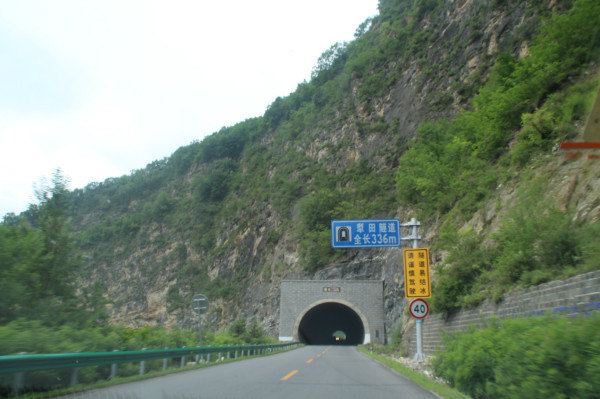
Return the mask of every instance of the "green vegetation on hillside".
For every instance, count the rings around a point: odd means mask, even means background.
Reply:
[[[167,292],[168,312],[184,310],[194,292],[201,292],[231,304],[242,299],[239,294],[263,272],[281,272],[281,265],[271,266],[275,251],[299,254],[298,271],[312,273],[332,263],[350,260],[355,253],[330,250],[329,223],[332,218],[390,217],[401,209],[416,210],[425,224],[439,222],[443,228],[435,249],[451,254],[437,273],[434,303],[438,311],[450,312],[461,306],[473,305],[487,295],[497,297],[512,286],[532,284],[578,271],[596,268],[594,244],[585,240],[587,227],[570,222],[569,215],[548,202],[548,213],[514,215],[527,218],[523,227],[508,220],[494,237],[483,237],[469,230],[454,234],[495,191],[500,183],[517,181],[524,170],[559,141],[574,135],[586,114],[597,81],[584,76],[600,56],[600,12],[597,0],[556,1],[556,15],[543,2],[476,1],[462,20],[449,25],[447,8],[456,6],[440,0],[380,0],[380,14],[362,23],[351,42],[334,44],[320,57],[309,81],[300,83],[291,95],[274,100],[262,117],[249,119],[215,133],[129,175],[94,184],[67,194],[67,212],[77,233],[75,246],[85,257],[80,272],[101,279],[118,266],[129,269],[123,274],[141,276],[128,287],[128,301],[144,302],[147,288],[165,274],[172,282]],[[413,71],[411,86],[423,91],[429,111],[414,140],[399,119],[381,113],[381,103],[407,71]],[[464,77],[464,50],[479,41],[492,15],[504,14],[509,20],[513,12],[528,21],[497,44],[501,56],[481,53],[480,67]],[[529,230],[541,231],[550,244],[574,246],[568,257],[556,251],[540,254],[531,262],[509,257],[509,251],[521,249],[510,237],[521,235],[529,246],[541,243]],[[514,48],[533,38],[527,56],[517,59]],[[27,230],[20,246],[35,245],[35,232]],[[435,115],[453,115],[460,106],[466,109],[451,119],[434,120]],[[453,42],[440,35],[443,31],[458,41]],[[551,234],[559,226],[568,233]],[[123,305],[124,298],[116,298],[115,307]]]
[[[558,210],[553,202],[544,200],[545,181],[531,182],[522,191],[517,205],[505,219],[499,231],[493,235],[491,245],[484,245],[484,238],[471,231],[455,232],[459,223],[472,215],[502,180],[514,174],[537,154],[549,150],[559,142],[572,136],[589,110],[593,96],[597,91],[597,81],[571,84],[568,78],[577,77],[593,61],[600,59],[600,3],[589,0],[578,0],[569,12],[551,17],[535,38],[529,56],[519,60],[504,56],[499,58],[488,81],[473,100],[473,110],[464,112],[453,120],[430,123],[422,126],[415,142],[401,158],[397,180],[400,198],[406,202],[418,204],[425,215],[448,215],[438,247],[450,252],[445,264],[441,266],[434,290],[434,309],[448,313],[465,306],[474,305],[491,296],[498,300],[511,286],[536,284],[570,274],[600,267],[596,260],[600,251],[593,238],[600,228],[600,223],[582,227],[574,223],[568,212]],[[509,149],[508,143],[514,140],[514,145]],[[528,179],[522,171],[523,181]]]
[[[543,178],[529,178],[529,184],[518,194],[516,206],[512,208],[504,218],[499,229],[489,237],[492,242],[485,244],[484,237],[477,235],[472,229],[446,233],[443,245],[449,252],[445,264],[441,265],[435,287],[433,303],[436,310],[446,313],[450,313],[463,307],[470,307],[478,304],[488,298],[500,300],[504,294],[514,286],[529,286],[600,268],[600,223],[582,224],[575,222],[571,212],[559,210],[550,200],[542,200],[546,182]]]
[[[196,331],[175,328],[171,329],[150,326],[133,328],[116,325],[108,325],[89,327],[68,323],[58,326],[52,326],[38,320],[28,320],[20,319],[0,326],[0,355],[26,353],[103,352],[117,350],[130,350],[191,347],[201,345],[255,344],[274,342],[255,321],[247,327],[245,321],[239,320],[229,330],[217,333],[208,332],[199,337]],[[46,370],[27,373],[26,390],[43,391],[64,388],[69,380],[70,369],[63,370]],[[107,379],[110,374],[110,366],[80,368],[78,378],[80,383],[87,384]],[[139,364],[119,364],[119,376],[130,376],[139,374]],[[0,397],[9,393],[11,384],[14,378],[12,374],[0,375]],[[162,360],[152,360],[147,362],[147,370],[159,370],[162,365]]]
[[[489,79],[472,101],[473,110],[463,112],[453,120],[428,123],[420,127],[416,140],[401,157],[397,177],[398,192],[401,200],[418,206],[427,214],[444,214],[455,207],[466,215],[471,215],[496,186],[511,158],[521,165],[542,149],[548,149],[574,131],[574,124],[585,116],[586,103],[594,87],[572,88],[559,102],[556,97],[549,97],[571,77],[577,76],[588,67],[588,62],[598,60],[600,53],[600,3],[592,0],[578,0],[569,12],[551,17],[535,37],[529,55],[519,60],[507,55],[498,58]],[[508,143],[514,139],[516,131],[523,127],[513,152],[509,151]],[[535,110],[547,100],[550,104],[537,111]]]
[[[444,341],[445,348],[434,359],[434,368],[436,373],[458,389],[476,399],[481,398],[597,398],[600,390],[600,345],[600,315],[596,313],[587,317],[568,318],[564,317],[536,317],[496,322],[486,328],[449,336]]]
[[[7,217],[0,225],[0,322],[0,354],[73,352],[78,351],[104,351],[149,348],[192,346],[200,344],[261,343],[270,341],[261,326],[254,322],[247,326],[245,320],[238,320],[230,331],[218,332],[207,331],[201,338],[196,331],[158,327],[131,328],[117,325],[109,325],[100,286],[82,286],[81,271],[83,259],[77,255],[72,230],[66,215],[68,194],[65,179],[58,170],[54,175],[51,186],[42,188],[37,194],[40,203],[31,206],[23,218]],[[161,209],[161,193],[157,197],[157,210]]]

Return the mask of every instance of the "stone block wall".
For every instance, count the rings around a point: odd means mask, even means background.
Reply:
[[[360,316],[366,318],[368,324],[365,328],[365,340],[384,344],[385,338],[383,295],[383,280],[284,280],[281,284],[281,288],[279,334],[280,340],[287,341],[295,338],[294,326],[301,314],[317,303],[330,302],[337,302],[345,304],[355,311]]]
[[[439,315],[428,316],[423,323],[423,351],[427,356],[432,354],[442,346],[441,338],[444,332],[454,332],[463,331],[472,326],[481,328],[492,316],[499,319],[508,318],[533,317],[548,314],[578,315],[600,310],[600,271],[594,271],[563,280],[559,280],[524,289],[514,291],[506,295],[499,304],[489,300],[474,309],[463,310],[446,319]],[[411,355],[416,352],[416,341],[414,323],[408,328],[403,337]]]

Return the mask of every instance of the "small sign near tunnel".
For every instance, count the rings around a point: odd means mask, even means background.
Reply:
[[[331,244],[333,248],[366,248],[389,247],[395,247],[399,246],[401,242],[400,231],[400,224],[399,220],[341,220],[339,221],[332,221],[331,226],[332,237],[331,238]]]
[[[199,294],[198,294],[193,297],[192,302],[192,309],[197,315],[201,315],[203,314],[207,311],[208,307],[208,299],[205,295]]]

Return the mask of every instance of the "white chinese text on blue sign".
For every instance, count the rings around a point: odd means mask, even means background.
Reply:
[[[388,247],[396,247],[400,245],[401,240],[399,220],[339,220],[331,222],[331,243],[333,248],[365,248]]]

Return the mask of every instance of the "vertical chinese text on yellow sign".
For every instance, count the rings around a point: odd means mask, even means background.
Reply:
[[[431,292],[429,266],[429,248],[403,248],[404,271],[405,293],[405,298],[427,298],[431,297]]]

